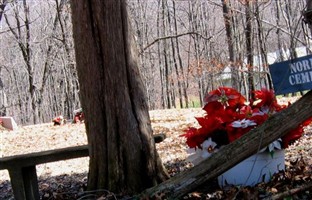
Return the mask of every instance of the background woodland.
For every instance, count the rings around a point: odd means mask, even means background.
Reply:
[[[307,26],[303,20],[301,13],[305,8],[305,0],[255,0],[251,1],[245,0],[128,0],[128,6],[132,23],[133,32],[138,48],[141,73],[145,84],[148,99],[149,109],[185,108],[201,106],[206,92],[220,86],[231,86],[238,89],[248,97],[251,90],[265,87],[272,88],[271,78],[267,68],[269,64],[309,54],[311,45]],[[66,118],[72,118],[73,110],[80,108],[79,93],[79,84],[76,70],[75,55],[72,34],[71,9],[68,0],[47,0],[43,1],[29,0],[15,0],[10,2],[3,0],[0,7],[5,9],[1,12],[0,41],[1,45],[0,58],[0,115],[12,115],[19,124],[34,124],[48,122],[57,115],[62,115]]]

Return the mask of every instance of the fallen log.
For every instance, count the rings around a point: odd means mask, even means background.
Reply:
[[[287,133],[312,116],[312,91],[310,91],[297,101],[286,109],[274,115],[260,126],[252,130],[247,134],[246,134],[239,139],[225,146],[206,160],[194,167],[177,175],[166,181],[152,188],[150,188],[141,193],[139,197],[145,199],[155,198],[161,194],[161,196],[166,196],[167,199],[178,199],[202,185],[222,174],[224,172],[248,157],[256,153],[261,149],[277,139],[283,136]]]

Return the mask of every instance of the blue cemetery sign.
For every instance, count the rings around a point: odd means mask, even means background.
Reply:
[[[281,62],[270,65],[269,68],[271,75],[275,92],[276,95],[281,94],[285,94],[290,93],[312,89],[312,54],[307,56],[301,57],[299,58]]]

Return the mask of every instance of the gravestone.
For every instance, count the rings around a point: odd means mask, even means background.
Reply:
[[[18,127],[14,119],[12,118],[14,117],[10,117],[4,116],[6,117],[0,117],[1,122],[2,120],[2,125],[3,127],[8,129],[11,130],[16,130]]]

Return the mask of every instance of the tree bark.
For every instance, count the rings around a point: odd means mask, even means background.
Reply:
[[[141,196],[153,197],[160,192],[166,195],[170,199],[177,199],[192,191],[202,184],[212,180],[241,161],[254,154],[275,140],[281,137],[296,127],[301,123],[311,117],[312,117],[312,108],[311,104],[312,100],[312,91],[309,92],[288,108],[274,115],[262,125],[252,130],[251,131],[232,143],[228,144],[203,162],[189,170],[181,173],[157,186],[144,191]],[[279,125],[283,123],[283,127]]]
[[[255,99],[254,96],[255,95],[251,92],[255,90],[254,79],[254,53],[253,49],[254,47],[253,29],[252,22],[253,18],[252,13],[252,6],[250,1],[247,1],[245,6],[246,16],[246,27],[245,31],[246,39],[246,51],[248,75],[247,74],[248,80],[248,91],[246,91],[247,97],[250,97],[247,99]]]
[[[1,21],[3,13],[4,13],[4,10],[8,2],[7,0],[2,0],[0,4],[0,21]]]
[[[137,54],[128,22],[125,0],[117,0],[95,1],[87,0],[81,1],[71,0],[73,25],[78,75],[81,89],[81,101],[85,116],[86,129],[89,143],[90,161],[88,183],[88,190],[107,189],[116,193],[124,193],[131,194],[136,193],[163,181],[168,177],[157,153],[152,136],[152,132],[145,92],[137,64]]]
[[[7,114],[7,99],[6,94],[4,88],[3,82],[0,76],[0,116],[6,116]],[[0,74],[1,72],[1,67],[0,69]]]
[[[307,9],[306,10],[305,19],[308,24],[308,25],[310,29],[310,33],[312,36],[312,0],[306,0]]]
[[[257,26],[257,33],[258,39],[259,53],[261,56],[261,60],[262,66],[259,68],[262,68],[265,72],[266,73],[265,77],[260,76],[259,75],[261,88],[265,87],[271,89],[273,89],[273,85],[272,81],[271,76],[268,69],[268,51],[267,44],[268,42],[265,36],[265,30],[263,26],[262,18],[260,14],[260,10],[259,8],[260,6],[258,0],[256,0],[255,14],[255,18]],[[263,78],[265,81],[264,87],[261,83],[262,83],[261,79]],[[279,20],[277,18],[277,24]],[[278,33],[278,28],[277,31]]]
[[[163,86],[165,91],[164,93],[165,103],[166,107],[164,108],[170,109],[172,108],[171,93],[171,86],[169,76],[170,76],[169,55],[169,48],[168,44],[166,40],[163,40],[162,43],[162,56],[164,57],[159,58],[164,60],[163,64],[164,82],[164,86]],[[167,35],[167,33],[166,29],[168,24],[167,25],[167,20],[165,14],[166,9],[165,0],[162,0],[161,3],[161,24],[162,26],[161,33],[163,36]]]
[[[223,14],[226,32],[227,41],[228,45],[229,57],[231,72],[231,83],[232,87],[238,90],[239,90],[239,86],[238,79],[239,79],[238,70],[236,64],[235,64],[237,60],[237,52],[235,48],[235,46],[233,24],[234,23],[233,16],[230,6],[230,2],[225,0],[221,0],[223,8]]]

